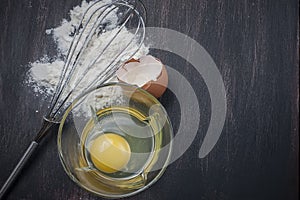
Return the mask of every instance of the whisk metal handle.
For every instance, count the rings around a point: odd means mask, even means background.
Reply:
[[[38,144],[36,141],[32,141],[30,145],[28,147],[26,151],[23,155],[21,159],[19,160],[18,164],[17,164],[7,180],[6,181],[2,187],[0,191],[0,199],[2,199],[4,195],[9,188],[15,180],[25,165],[26,163],[30,158],[33,154],[37,148]]]

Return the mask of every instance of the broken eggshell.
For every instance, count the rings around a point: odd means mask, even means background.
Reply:
[[[132,59],[128,61],[117,70],[116,75],[119,81],[138,86],[147,91],[158,99],[164,93],[168,85],[168,76],[166,68],[160,60],[149,55],[143,56],[138,60]]]

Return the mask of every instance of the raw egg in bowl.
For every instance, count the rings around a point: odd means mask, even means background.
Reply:
[[[119,198],[133,195],[144,190],[157,181],[161,176],[169,163],[172,147],[173,130],[167,113],[163,107],[157,99],[146,91],[136,86],[120,83],[109,83],[98,87],[87,92],[73,102],[64,115],[59,128],[58,137],[58,149],[61,162],[66,172],[70,178],[80,186],[97,195],[108,198]]]

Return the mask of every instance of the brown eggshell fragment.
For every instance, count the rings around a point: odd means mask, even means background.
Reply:
[[[157,98],[159,98],[165,92],[168,85],[168,76],[166,68],[159,59],[155,58],[156,60],[160,62],[162,66],[161,71],[161,72],[156,78],[156,80],[151,80],[147,82],[143,85],[140,87],[147,91],[151,94]],[[129,84],[133,84],[132,83],[124,81],[121,77],[128,72],[129,69],[132,68],[139,66],[141,60],[131,59],[130,60],[126,62],[123,66],[120,67],[116,73],[117,77],[120,82],[124,82]],[[147,66],[147,63],[145,63],[145,62],[140,65],[144,67]],[[134,64],[132,63],[136,63],[136,65]],[[149,58],[146,59],[149,60]]]
[[[166,69],[167,68],[163,65],[161,74],[158,77],[156,81],[151,81],[145,84],[142,88],[147,91],[151,94],[157,98],[161,97],[164,92],[165,92],[168,85],[168,77]]]

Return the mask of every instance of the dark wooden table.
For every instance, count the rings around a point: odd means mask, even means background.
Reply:
[[[299,123],[299,37],[298,0],[246,0],[242,1],[212,0],[144,0],[148,13],[148,26],[155,26],[173,29],[181,32],[196,40],[207,50],[214,60],[224,79],[228,101],[227,117],[221,137],[212,152],[202,160],[198,158],[199,147],[207,130],[210,116],[210,101],[207,89],[202,79],[185,60],[165,52],[153,51],[152,53],[183,74],[197,93],[201,113],[203,113],[196,138],[185,154],[168,168],[164,176],[149,189],[128,199],[157,199],[234,200],[298,199]],[[40,126],[42,112],[34,112],[45,108],[48,102],[37,96],[24,83],[29,62],[33,62],[45,54],[53,54],[53,41],[44,34],[47,28],[58,26],[63,18],[67,18],[69,9],[79,4],[80,0],[0,0],[0,7],[0,178],[0,185],[2,185]],[[101,199],[85,191],[72,182],[64,172],[58,157],[56,142],[56,132],[54,131],[43,143],[35,157],[25,169],[6,198],[11,200],[28,199],[61,200],[72,199]],[[173,123],[177,123],[179,116],[177,102],[171,92],[167,92],[160,100],[165,105]]]

